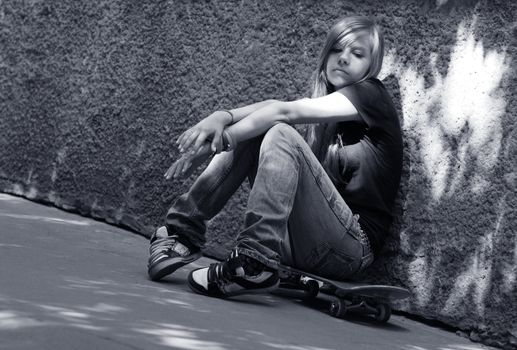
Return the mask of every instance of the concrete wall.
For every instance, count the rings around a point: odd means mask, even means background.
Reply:
[[[44,202],[130,228],[146,235],[163,217],[172,200],[187,189],[193,180],[165,182],[162,175],[178,154],[173,143],[180,132],[218,108],[228,108],[268,98],[293,99],[308,95],[309,80],[328,27],[340,16],[355,13],[369,15],[383,25],[387,41],[387,56],[382,75],[396,102],[403,125],[405,140],[405,164],[401,189],[395,212],[397,218],[382,256],[368,272],[368,278],[408,286],[415,297],[400,306],[404,311],[445,322],[461,329],[473,339],[497,345],[517,346],[517,258],[516,217],[517,157],[515,72],[517,7],[514,1],[369,1],[256,1],[244,2],[218,1],[70,1],[27,0],[0,2],[0,190]],[[221,257],[231,247],[246,203],[247,185],[243,186],[224,211],[210,223],[208,254]]]

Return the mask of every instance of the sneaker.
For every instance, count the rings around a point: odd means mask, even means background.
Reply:
[[[202,255],[200,250],[189,249],[186,245],[180,242],[178,235],[170,235],[166,226],[162,226],[157,229],[152,236],[150,242],[150,256],[148,262],[148,273],[150,280],[157,281],[175,271],[179,268],[192,262],[200,258]]]
[[[262,293],[271,291],[277,288],[279,284],[279,277],[277,271],[269,269],[255,260],[243,255],[238,255],[237,251],[232,251],[230,258],[223,262],[214,263],[207,267],[201,268],[191,271],[188,277],[188,284],[193,291],[204,295],[215,297],[226,297],[251,293]]]

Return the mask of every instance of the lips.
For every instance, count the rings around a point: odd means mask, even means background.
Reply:
[[[341,69],[338,68],[334,70],[342,73],[343,73],[347,75],[349,75],[347,72]]]

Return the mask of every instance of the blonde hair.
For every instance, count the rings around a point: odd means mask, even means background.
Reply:
[[[368,18],[360,16],[349,16],[341,19],[332,27],[327,36],[325,44],[319,58],[312,89],[312,98],[320,97],[331,93],[335,91],[334,87],[330,84],[326,75],[326,67],[329,54],[335,45],[339,45],[344,48],[351,42],[352,34],[363,31],[369,33],[371,48],[371,63],[369,68],[364,77],[355,83],[363,81],[367,79],[377,77],[381,69],[384,55],[384,37],[378,26]],[[336,133],[337,123],[310,124],[307,129],[307,141],[320,162],[321,162],[327,173],[335,184],[344,184],[339,173],[339,164],[338,149],[343,146],[339,134],[336,140]]]

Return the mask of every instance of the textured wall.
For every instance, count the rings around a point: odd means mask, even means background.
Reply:
[[[371,16],[384,27],[388,51],[382,75],[398,106],[405,135],[405,165],[399,199],[395,211],[397,218],[382,256],[368,272],[369,278],[409,286],[415,297],[399,307],[412,313],[439,320],[463,329],[474,340],[517,346],[517,259],[516,216],[517,158],[515,70],[517,4],[512,1],[403,1],[396,3],[380,1],[285,1],[249,2],[209,1],[193,3],[186,1],[72,1],[29,0],[0,2],[0,189],[131,228],[146,235],[162,219],[172,199],[186,190],[193,180],[165,182],[161,176],[178,154],[172,143],[182,130],[218,108],[227,108],[269,98],[293,99],[308,95],[308,82],[328,27],[342,15],[358,13]],[[211,222],[208,253],[220,257],[231,245],[246,202],[247,184],[243,186],[226,209]]]

